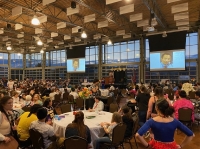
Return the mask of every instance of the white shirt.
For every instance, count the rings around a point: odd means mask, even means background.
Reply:
[[[73,95],[74,99],[76,99],[80,96],[75,92],[72,92],[68,95]]]
[[[19,104],[20,102],[19,101],[19,97],[17,97],[17,98],[13,96],[12,99],[13,99],[13,103]]]
[[[95,102],[93,106],[93,110],[103,111],[104,107],[104,103],[101,101],[97,102],[99,103]]]
[[[54,100],[55,93],[56,94],[58,93],[55,92],[53,92],[49,94],[49,96],[50,100]]]
[[[14,81],[9,81],[7,84],[7,85],[11,91],[13,89]]]

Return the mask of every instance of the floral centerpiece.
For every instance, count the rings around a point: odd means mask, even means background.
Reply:
[[[79,95],[82,99],[83,97],[84,103],[84,111],[85,109],[85,99],[89,98],[89,96],[93,93],[86,87],[84,87],[79,93]]]
[[[182,90],[184,90],[185,91],[188,96],[190,91],[195,91],[191,83],[184,83],[182,86]]]

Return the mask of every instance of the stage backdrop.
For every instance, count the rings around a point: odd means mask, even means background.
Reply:
[[[114,75],[115,83],[126,83],[126,71],[114,71]]]

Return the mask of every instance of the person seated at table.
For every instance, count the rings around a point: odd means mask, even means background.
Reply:
[[[13,103],[19,104],[20,102],[19,97],[19,93],[18,92],[14,92],[13,95],[12,99],[13,97]]]
[[[52,124],[52,120],[54,117],[54,108],[52,106],[52,100],[50,98],[46,98],[46,99],[43,104],[43,107],[47,109],[48,113],[46,120],[47,123],[51,125]]]
[[[12,131],[15,130],[16,130],[16,126],[14,122],[18,117],[17,117],[12,109],[13,107],[13,101],[12,97],[8,96],[3,96],[5,97],[1,98],[0,103],[0,142],[3,141],[7,144],[8,143],[9,143],[13,138],[14,140]]]
[[[56,136],[54,132],[54,130],[52,126],[46,123],[45,122],[46,118],[48,113],[46,108],[39,108],[37,112],[37,116],[38,120],[32,122],[29,128],[30,129],[34,129],[41,133],[42,134],[44,143],[45,149],[55,149],[57,144],[57,146],[61,146],[63,144],[64,140],[64,138],[62,138],[56,139],[59,141],[53,142],[51,138],[55,138]]]
[[[163,98],[156,100],[156,110],[158,114],[156,117],[154,117],[146,122],[145,123],[138,131],[136,134],[136,136],[139,140],[146,148],[159,149],[176,149],[184,147],[185,145],[191,141],[194,136],[193,132],[187,127],[179,121],[173,118],[172,116],[174,112],[174,109],[171,105],[170,107],[169,103]],[[187,135],[180,145],[177,144],[174,140],[174,134],[177,128]],[[150,129],[151,129],[154,135],[154,139],[153,139],[148,143],[143,137],[143,135]]]
[[[81,111],[80,111],[76,113],[75,116],[74,121],[72,123],[68,124],[68,125],[65,132],[65,138],[66,138],[74,136],[79,136],[87,140],[88,144],[88,147],[92,147],[89,145],[91,142],[91,137],[90,130],[87,125],[84,124],[84,113]]]
[[[33,99],[32,97],[33,104],[38,104],[43,105],[42,100],[41,102],[39,94],[34,94]]]
[[[125,106],[123,107],[122,108],[122,119],[123,123],[125,123],[127,127],[126,126],[125,137],[124,135],[125,138],[133,136],[132,135],[132,131],[134,124],[131,113],[130,108],[126,106]]]
[[[93,83],[90,88],[91,88],[91,89],[93,96],[95,96],[99,94],[99,80],[98,79],[94,79]]]
[[[7,92],[3,90],[4,91],[0,91],[0,99],[7,95],[8,97],[8,92]]]
[[[33,105],[32,98],[32,96],[31,95],[27,95],[26,97],[25,106],[29,106],[28,107]]]
[[[74,86],[73,88],[72,86],[71,91],[69,95],[72,95],[74,98],[75,101],[79,96],[77,92],[76,93]]]
[[[42,108],[42,106],[38,104],[36,104],[31,107],[30,112],[26,112],[21,115],[18,120],[17,133],[19,137],[20,143],[23,146],[27,147],[31,145],[31,141],[29,137],[30,137],[29,133],[29,129],[31,122],[32,122],[38,119],[36,115],[38,109],[41,108]]]
[[[51,93],[49,95],[50,99],[53,100],[54,100],[54,97],[56,93],[56,91],[54,87],[51,88]]]
[[[98,111],[103,111],[104,107],[104,103],[98,99],[100,98],[98,97],[96,97],[94,98],[95,102],[92,109],[89,108],[90,113],[91,112]]]
[[[185,91],[183,90],[182,89],[179,93],[179,99],[174,102],[173,105],[173,106],[175,110],[175,118],[177,119],[179,118],[178,111],[180,108],[188,108],[192,110],[192,114],[191,119],[194,123],[194,106],[191,101],[187,99],[187,95]]]
[[[97,139],[96,141],[96,145],[95,149],[100,149],[100,144],[103,143],[110,143],[112,139],[112,134],[113,130],[117,124],[121,123],[122,122],[122,118],[120,114],[118,112],[114,112],[112,116],[111,123],[103,122],[100,124],[103,128],[106,134],[108,134],[108,137],[102,137]]]

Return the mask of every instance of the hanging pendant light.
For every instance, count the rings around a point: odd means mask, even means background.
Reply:
[[[32,20],[31,21],[32,24],[35,25],[40,25],[40,22],[36,15],[34,15]]]

